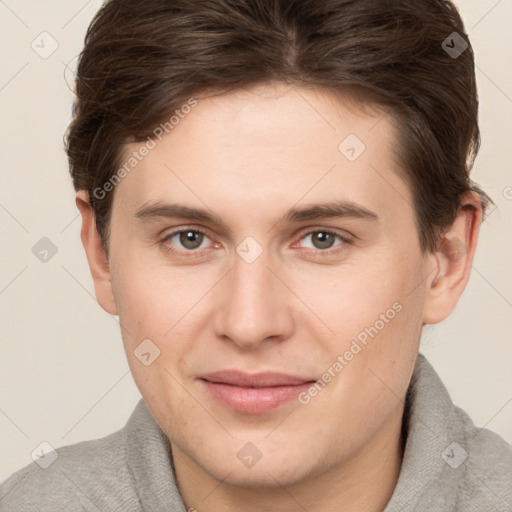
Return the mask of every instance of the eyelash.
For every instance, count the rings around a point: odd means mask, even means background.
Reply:
[[[336,255],[346,250],[346,246],[351,244],[351,240],[348,238],[330,229],[318,228],[304,233],[299,239],[299,241],[310,235],[320,232],[326,234],[339,238],[343,243],[339,245],[337,249],[327,249],[323,250],[319,249],[308,249],[309,253],[314,255],[321,254],[327,256]],[[170,233],[161,240],[161,244],[166,252],[175,255],[182,256],[186,253],[185,257],[190,258],[201,257],[200,251],[199,249],[189,250],[177,250],[166,244],[167,241],[175,236],[185,232],[199,233],[209,238],[211,238],[206,231],[198,228],[184,228]]]

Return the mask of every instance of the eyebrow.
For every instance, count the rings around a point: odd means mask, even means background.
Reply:
[[[350,201],[341,200],[331,202],[308,205],[300,207],[293,207],[285,213],[280,222],[296,223],[313,220],[333,218],[349,218],[366,220],[376,222],[379,218],[377,214],[358,204]],[[231,231],[229,227],[220,217],[206,210],[194,208],[176,203],[165,203],[160,202],[152,204],[144,205],[135,212],[134,217],[145,221],[162,218],[175,219],[182,219],[207,223],[222,226],[227,232]]]

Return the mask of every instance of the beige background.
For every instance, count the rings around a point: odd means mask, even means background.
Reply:
[[[140,397],[128,368],[116,318],[105,313],[96,303],[91,278],[79,237],[80,224],[61,140],[70,118],[72,95],[65,81],[65,66],[79,54],[87,25],[101,4],[100,0],[44,1],[0,0],[0,40],[3,61],[0,68],[1,154],[0,223],[1,227],[0,292],[1,355],[0,360],[0,481],[31,461],[31,452],[44,440],[56,447],[106,435],[122,427]],[[455,313],[442,324],[425,328],[421,349],[437,370],[457,404],[467,411],[478,426],[487,426],[512,443],[512,187],[510,148],[512,137],[512,39],[510,27],[512,0],[457,0],[477,56],[481,112],[482,147],[473,176],[495,200],[497,207],[484,222],[471,280]],[[48,237],[59,250],[46,264],[36,258],[31,249],[43,237]],[[45,30],[59,44],[55,52],[45,60],[30,47],[33,40],[41,52],[52,49],[50,36],[38,36]]]

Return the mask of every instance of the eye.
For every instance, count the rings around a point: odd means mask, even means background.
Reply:
[[[177,246],[181,246],[185,252],[191,252],[201,248],[203,243],[208,236],[205,232],[197,229],[184,229],[168,234],[162,241],[168,251],[173,253],[181,252],[168,245]]]
[[[210,238],[206,232],[196,228],[189,228],[175,231],[167,235],[161,242],[166,252],[173,254],[184,255],[190,257],[199,256],[201,252],[199,249],[204,249],[208,247],[206,240]],[[313,252],[330,254],[343,251],[350,242],[348,238],[332,230],[326,229],[316,229],[307,233],[300,238],[301,241],[310,238],[311,242],[309,247]],[[340,242],[335,244],[337,238]],[[219,244],[214,245],[219,247]]]
[[[333,247],[336,247],[335,240],[338,239],[342,242],[336,245],[341,246],[341,250],[345,249],[345,245],[351,242],[345,237],[333,231],[325,229],[316,229],[318,230],[311,231],[301,238],[301,240],[311,239],[311,244],[310,248],[314,249],[318,252],[339,252],[338,248],[333,251],[327,251]]]

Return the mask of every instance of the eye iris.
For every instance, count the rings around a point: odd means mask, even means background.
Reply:
[[[190,231],[185,231],[180,234],[180,243],[185,247],[189,249],[195,249],[201,245],[202,241],[203,234],[198,232]],[[197,243],[198,241],[199,239],[199,243]]]
[[[334,237],[331,233],[319,231],[313,234],[313,242],[316,247],[320,249],[324,249],[332,247],[334,241]]]

